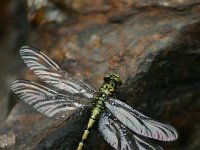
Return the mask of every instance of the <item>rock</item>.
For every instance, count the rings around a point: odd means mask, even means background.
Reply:
[[[119,11],[111,7],[107,11],[89,12],[80,15],[59,24],[53,23],[44,23],[33,29],[30,37],[31,45],[40,49],[55,61],[65,70],[89,81],[98,88],[101,84],[105,74],[112,72],[118,73],[124,81],[123,87],[116,92],[116,97],[147,115],[160,121],[169,123],[175,127],[179,133],[179,139],[174,142],[164,143],[166,142],[159,143],[166,149],[188,150],[199,149],[199,144],[200,132],[199,128],[200,122],[199,115],[200,99],[200,60],[200,33],[200,4],[186,2],[179,5],[177,0],[176,6],[172,3],[168,3],[175,7],[163,7],[167,6],[156,3],[148,3],[134,7],[127,5],[126,9],[118,9]],[[35,112],[27,106],[20,103],[15,106],[7,119],[0,127],[0,137],[12,133],[15,140],[14,144],[8,144],[7,149],[64,149],[68,144],[75,148],[79,140],[89,113],[88,111],[71,117],[63,123],[46,118]],[[99,133],[96,125],[92,131],[89,139],[87,140],[86,149],[110,149]],[[36,78],[29,72],[25,77],[31,80]]]

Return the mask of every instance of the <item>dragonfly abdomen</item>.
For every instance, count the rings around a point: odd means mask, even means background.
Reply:
[[[94,107],[91,112],[91,115],[88,122],[87,127],[84,131],[84,134],[83,132],[81,143],[80,141],[77,149],[78,150],[82,150],[84,143],[87,138],[89,134],[90,130],[97,119],[103,111],[104,107],[103,106],[103,101],[104,101],[106,100],[101,98],[103,97],[98,97],[98,95],[95,99],[97,100],[95,104],[94,103]]]
[[[78,146],[77,150],[82,150],[84,143],[84,142],[87,138],[89,134],[90,130],[95,122],[99,117],[103,111],[104,109],[104,102],[110,97],[112,97],[115,91],[117,86],[121,85],[121,81],[118,75],[114,74],[112,74],[104,77],[104,82],[100,88],[98,93],[94,100],[95,101],[93,109],[92,109],[90,118],[88,122],[87,127],[84,132],[82,136],[82,139]]]

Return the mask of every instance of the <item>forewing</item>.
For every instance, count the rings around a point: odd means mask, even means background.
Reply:
[[[82,95],[89,99],[92,99],[96,91],[94,87],[93,87],[89,84],[81,79],[62,70],[60,67],[44,54],[38,50],[32,47],[26,46],[25,46],[20,49],[20,54],[22,58],[25,63],[36,75],[47,83],[54,87],[56,87],[60,92],[64,94],[68,93],[76,95]]]
[[[11,86],[12,91],[19,96],[20,99],[41,113],[48,117],[52,117],[58,119],[62,118],[65,119],[71,115],[73,113],[79,109],[81,109],[86,106],[86,105],[79,103],[77,103],[76,97],[63,95],[59,94],[58,92],[38,84],[30,81],[22,80],[18,80],[14,82],[13,82]]]
[[[178,137],[178,135],[176,131],[172,126],[155,121],[149,117],[146,116],[134,109],[128,105],[116,99],[110,99],[110,100],[105,102],[105,105],[106,107],[112,114],[114,116],[122,123],[131,130],[137,133],[138,134],[151,138],[163,141],[169,141],[176,140]]]
[[[157,150],[161,150],[163,149],[159,146],[151,142],[147,139],[131,132],[125,127],[116,119],[114,119],[112,115],[109,115],[105,114],[100,118],[99,123],[99,129],[102,134],[104,138],[111,146],[117,150]]]

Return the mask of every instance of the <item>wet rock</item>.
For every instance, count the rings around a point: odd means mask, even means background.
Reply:
[[[118,73],[124,81],[123,87],[116,94],[117,98],[124,101],[145,114],[159,120],[172,124],[179,131],[179,137],[178,141],[167,143],[160,143],[165,149],[180,149],[190,150],[199,148],[199,142],[200,135],[199,128],[200,122],[199,117],[200,113],[199,108],[200,88],[200,52],[200,33],[200,5],[195,1],[178,3],[178,0],[176,6],[173,2],[168,2],[174,8],[156,3],[140,3],[142,7],[130,7],[135,4],[128,4],[123,10],[119,2],[118,9],[111,7],[105,11],[90,11],[72,19],[57,23],[48,23],[44,22],[33,29],[30,38],[31,45],[40,49],[61,66],[64,70],[86,79],[98,88],[102,82],[103,76],[108,73],[113,72]],[[12,133],[15,140],[14,144],[7,144],[6,149],[64,149],[66,145],[70,145],[75,148],[80,138],[89,114],[89,112],[70,117],[64,124],[45,117],[32,110],[30,107],[20,103],[15,106],[7,119],[0,127],[0,137]],[[92,131],[90,136],[86,144],[86,149],[110,149],[99,133],[96,125]],[[26,79],[37,80],[29,71],[26,75]]]

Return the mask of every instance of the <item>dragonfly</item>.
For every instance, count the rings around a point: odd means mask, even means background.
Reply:
[[[81,150],[84,149],[85,142],[95,122],[98,122],[98,129],[106,142],[116,150],[163,150],[160,146],[148,139],[154,139],[162,141],[172,141],[178,139],[178,134],[175,128],[170,125],[156,121],[138,111],[120,100],[114,98],[114,94],[121,85],[122,81],[118,75],[114,73],[105,75],[102,86],[97,90],[90,84],[82,79],[63,70],[59,66],[43,53],[39,50],[33,47],[27,46],[23,46],[19,51],[22,59],[27,66],[31,70],[43,81],[49,86],[47,87],[28,80],[17,80],[12,83],[11,88],[14,93],[23,101],[30,106],[47,117],[64,120],[74,113],[90,108],[91,110],[91,114],[79,144],[77,144],[77,150]]]

